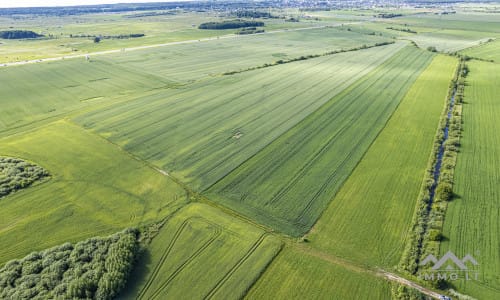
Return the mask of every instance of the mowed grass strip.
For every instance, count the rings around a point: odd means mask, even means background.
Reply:
[[[118,298],[125,299],[240,299],[258,278],[281,249],[281,242],[263,231],[223,213],[216,209],[205,204],[191,204],[183,209],[171,219],[166,224],[145,251],[137,263],[125,292]]]
[[[203,190],[229,173],[239,165],[295,125],[354,82],[375,68],[404,46],[404,44],[394,44],[360,51],[322,57],[208,80],[182,88],[161,93],[104,109],[97,110],[75,118],[76,122],[104,136],[131,152],[163,168],[196,190]]]
[[[376,137],[419,74],[431,62],[432,54],[412,46],[407,46],[382,65],[334,98],[293,128],[209,189],[206,194],[210,198],[285,233],[295,236],[302,235],[310,229]]]
[[[440,55],[435,57],[431,63],[414,83],[387,124],[333,200],[308,237],[313,246],[335,255],[369,265],[392,267],[397,264],[402,253],[411,222],[420,188],[429,159],[441,113],[444,107],[449,85],[457,64],[457,59]]]
[[[383,279],[367,272],[354,271],[343,266],[330,263],[320,257],[312,256],[304,252],[291,248],[285,248],[257,282],[244,299],[391,299],[391,288],[389,283]]]
[[[116,64],[99,61],[86,62],[84,58],[81,59],[4,68],[0,68],[0,105],[1,109],[0,120],[0,131],[42,119],[59,115],[73,110],[87,107],[101,102],[119,98],[123,98],[136,93],[140,94],[153,89],[171,86],[172,82],[154,76],[123,68]]]
[[[14,136],[0,140],[0,155],[22,158],[37,163],[52,174],[51,180],[34,186],[0,199],[0,264],[15,258],[20,258],[32,252],[67,242],[74,242],[93,236],[110,234],[127,227],[143,225],[164,218],[187,202],[185,191],[163,175],[142,163],[135,160],[103,139],[86,132],[79,127],[63,121],[59,121],[32,132]]]
[[[460,141],[461,145],[454,176],[455,181],[453,188],[455,196],[448,205],[443,232],[445,238],[440,247],[441,256],[449,250],[461,258],[468,254],[472,255],[480,265],[475,268],[479,271],[479,281],[467,281],[459,280],[452,282],[460,292],[470,295],[478,299],[496,299],[500,294],[500,200],[500,143],[498,115],[500,114],[500,102],[498,96],[500,92],[500,65],[476,61],[467,62],[470,71],[465,88],[463,110],[463,133]]]

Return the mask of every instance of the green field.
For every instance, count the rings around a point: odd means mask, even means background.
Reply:
[[[132,276],[131,283],[119,298],[128,299],[237,299],[243,296],[281,249],[281,242],[277,239],[261,230],[222,213],[218,210],[203,204],[193,204],[186,207],[167,222],[139,260]]]
[[[500,293],[500,278],[498,270],[500,269],[500,225],[498,216],[500,209],[499,199],[500,167],[500,139],[498,133],[500,129],[497,117],[500,112],[500,103],[498,97],[500,90],[498,83],[500,79],[500,68],[498,64],[479,62],[475,61],[468,64],[470,71],[465,90],[463,110],[463,130],[455,175],[454,191],[456,195],[448,205],[443,232],[447,239],[442,243],[440,249],[442,254],[450,250],[460,257],[470,254],[475,257],[479,264],[480,281],[457,282],[458,290],[479,299],[495,299]]]
[[[209,189],[207,195],[211,198],[288,234],[298,236],[308,231],[328,204],[330,200],[350,174],[360,159],[383,127],[411,85],[433,56],[429,53],[419,50],[412,46],[407,46],[383,64],[331,100],[249,160],[244,163]]]
[[[47,35],[47,39],[0,40],[0,287],[6,295],[38,293],[92,297],[98,290],[120,291],[119,299],[413,299],[420,292],[439,299],[434,290],[439,282],[430,282],[402,267],[402,255],[416,267],[431,246],[440,245],[438,257],[450,250],[460,258],[469,253],[479,261],[479,281],[453,281],[449,287],[478,299],[498,299],[500,294],[500,229],[499,216],[500,152],[499,124],[500,64],[500,7],[493,4],[435,4],[416,7],[357,7],[342,10],[292,7],[276,3],[262,10],[278,18],[260,18],[255,10],[265,2],[222,2],[178,4],[184,8],[149,11],[82,13],[77,8],[68,15],[63,10],[10,15],[0,8],[0,31],[31,30]],[[235,35],[237,29],[200,30],[199,23],[233,20],[240,9],[266,23],[264,34]],[[440,182],[435,203],[426,206],[425,197],[441,140],[445,124],[449,124],[451,138],[446,144],[440,181],[455,173],[453,192]],[[99,266],[89,269],[98,236],[110,235],[131,227],[133,252],[107,258],[108,244],[99,244]],[[438,213],[446,214],[441,236],[436,220]],[[134,260],[133,271],[124,289],[122,282]],[[451,98],[458,102],[448,117],[446,111]],[[455,195],[451,202],[443,202],[441,194]],[[87,240],[71,253],[66,247]],[[94,43],[94,36],[116,36]],[[25,64],[9,62],[48,58]],[[59,245],[44,255],[34,253]],[[456,170],[449,162],[458,154]],[[109,264],[127,272],[118,275]],[[23,265],[5,262],[21,258]],[[459,126],[463,129],[460,141],[456,136]],[[76,263],[67,269],[64,260]],[[131,39],[130,33],[146,35]],[[425,236],[423,243],[414,236]]]
[[[461,52],[461,53],[472,57],[479,58],[487,60],[492,60],[497,63],[500,62],[500,39],[496,39],[496,40],[487,43],[480,46],[467,49]]]
[[[176,185],[166,177],[143,163],[135,160],[126,153],[102,139],[86,132],[79,127],[64,121],[58,121],[31,132],[13,136],[0,140],[0,155],[17,157],[36,162],[50,173],[52,177],[49,181],[0,199],[0,238],[2,246],[0,250],[0,264],[14,258],[20,258],[35,250],[40,250],[69,241],[76,242],[92,236],[110,234],[127,227],[147,224],[167,216],[186,203],[185,191]]]
[[[350,85],[357,79],[368,73],[405,45],[397,44],[358,51],[354,57],[351,53],[343,53],[227,76],[207,80],[181,88],[138,99],[134,101],[91,112],[75,118],[78,123],[100,134],[129,151],[151,162],[172,174],[198,191],[205,189],[226,175],[246,160]],[[360,60],[365,62],[359,65]]]
[[[425,49],[429,47],[435,47],[438,51],[447,52],[456,52],[466,48],[477,46],[495,36],[496,35],[489,32],[481,32],[461,30],[439,30],[406,37],[417,43],[418,46]]]
[[[412,86],[387,124],[333,200],[308,237],[313,246],[333,254],[370,265],[393,267],[397,264],[402,253],[422,181],[428,162],[441,112],[444,106],[449,84],[456,66],[456,59],[440,55],[436,57]]]
[[[214,77],[225,72],[236,71],[275,62],[279,60],[285,60],[311,54],[322,54],[330,51],[355,48],[364,45],[373,45],[377,43],[389,41],[389,39],[377,36],[368,36],[353,32],[342,31],[335,28],[314,29],[232,37],[186,44],[174,45],[139,51],[128,51],[103,57],[112,61],[155,74],[177,82],[182,82],[199,79],[210,75]]]
[[[0,131],[35,121],[59,116],[74,110],[87,108],[106,101],[128,99],[134,95],[142,95],[152,90],[171,86],[173,82],[136,70],[132,71],[125,67],[104,61],[86,62],[82,59],[5,68],[0,68],[0,80],[2,84],[0,95],[2,102],[2,114],[0,114]]]
[[[391,299],[390,284],[381,278],[374,277],[372,274],[357,270],[353,270],[334,264],[330,263],[321,257],[311,256],[305,252],[293,249],[285,249],[282,253],[271,265],[268,270],[259,280],[246,296],[245,299]]]

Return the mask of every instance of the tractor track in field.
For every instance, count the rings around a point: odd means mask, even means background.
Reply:
[[[250,248],[245,254],[245,255],[238,260],[238,261],[224,276],[209,292],[203,299],[213,299],[215,294],[219,291],[219,290],[230,278],[248,259],[257,249],[263,242],[265,239],[269,234],[267,233],[263,233],[259,238]]]
[[[226,35],[196,39],[148,45],[133,47],[92,52],[73,55],[67,55],[36,59],[13,62],[0,63],[0,67],[8,67],[39,63],[55,61],[59,61],[67,59],[82,58],[111,54],[140,50],[185,44],[189,44],[223,39],[240,38],[247,38],[234,34]],[[340,24],[335,24],[287,29],[279,29],[257,34],[253,34],[254,36],[278,33],[284,32],[288,32],[335,27],[339,27],[343,25],[349,25],[361,23],[364,21],[360,21],[356,22],[348,22]]]
[[[214,230],[212,236],[199,248],[191,255],[163,282],[160,285],[153,293],[150,299],[156,298],[167,285],[189,264],[207,248],[219,237],[223,230],[218,226],[216,226],[212,229]],[[173,248],[176,242],[188,224],[193,220],[197,219],[199,218],[189,218],[180,225],[166,249],[159,262],[156,266],[152,274],[143,288],[138,294],[137,299],[142,299],[145,295],[157,277],[159,272]]]

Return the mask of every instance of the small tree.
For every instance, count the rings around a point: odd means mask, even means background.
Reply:
[[[101,39],[100,37],[95,37],[94,39],[94,43],[100,43]]]

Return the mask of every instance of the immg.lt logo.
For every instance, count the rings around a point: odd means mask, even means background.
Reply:
[[[479,264],[472,255],[468,254],[461,259],[459,259],[453,252],[449,251],[438,260],[436,257],[431,254],[426,257],[420,264],[421,267],[433,263],[432,269],[419,272],[418,277],[424,280],[447,280],[454,281],[459,279],[470,280],[478,280],[479,273],[477,268],[468,268],[471,266],[478,266]]]

